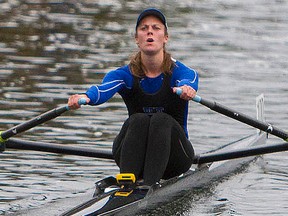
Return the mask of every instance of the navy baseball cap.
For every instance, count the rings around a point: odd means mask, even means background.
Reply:
[[[164,25],[166,29],[168,29],[167,22],[165,17],[163,13],[159,10],[155,8],[148,8],[141,12],[139,16],[138,17],[136,24],[136,30],[139,25],[142,19],[146,17],[147,16],[151,16],[149,15],[157,17]]]

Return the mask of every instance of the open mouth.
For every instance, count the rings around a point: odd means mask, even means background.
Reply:
[[[154,42],[154,39],[153,38],[149,38],[148,37],[147,42]]]

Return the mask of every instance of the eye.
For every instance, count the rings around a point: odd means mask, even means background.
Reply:
[[[162,28],[158,25],[154,25],[151,27],[155,30],[160,30]]]
[[[148,28],[147,25],[143,25],[142,27],[141,25],[139,29],[142,30],[142,31],[147,29]]]

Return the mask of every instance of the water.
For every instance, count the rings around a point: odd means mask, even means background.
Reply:
[[[155,6],[163,10],[167,16],[170,36],[168,48],[175,58],[196,69],[200,75],[200,95],[255,117],[255,97],[261,93],[265,94],[265,103],[266,121],[288,132],[287,118],[288,92],[287,80],[288,22],[288,2],[284,0],[228,1],[171,1],[95,1],[85,0],[77,1],[51,0],[47,1],[33,0],[2,0],[0,4],[0,130],[5,130],[52,108],[65,104],[70,94],[83,92],[91,85],[99,82],[107,72],[128,62],[129,55],[136,50],[133,37],[136,17],[140,9]],[[51,154],[30,151],[8,150],[0,155],[0,214],[26,215],[38,215],[36,211],[26,211],[33,208],[40,209],[42,215],[56,215],[64,209],[74,206],[91,195],[94,182],[108,175],[113,175],[119,171],[113,161],[75,156]],[[178,215],[287,215],[288,187],[287,152],[265,155],[245,171],[221,183],[212,189],[185,201],[185,205],[177,203]],[[69,112],[60,117],[17,136],[23,140],[41,141],[93,148],[110,149],[113,140],[127,116],[127,112],[119,96],[115,96],[111,101],[98,107],[85,107],[80,110]],[[242,137],[254,132],[253,128],[214,112],[198,104],[190,103],[189,128],[190,138],[197,152],[201,153]],[[280,143],[280,139],[271,136],[267,143]]]

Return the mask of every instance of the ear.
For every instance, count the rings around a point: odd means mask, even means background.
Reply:
[[[135,42],[138,46],[139,42],[137,34],[135,34],[134,38],[135,40]]]
[[[169,38],[168,34],[167,33],[164,37],[164,44],[166,44],[167,43]]]

